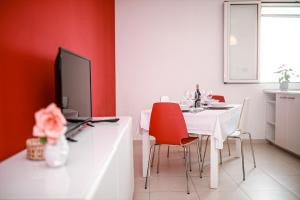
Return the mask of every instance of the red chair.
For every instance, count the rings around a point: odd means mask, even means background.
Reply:
[[[218,95],[210,95],[211,98],[215,100],[218,100],[220,102],[225,102],[225,100],[224,96]]]
[[[200,171],[200,159],[199,144],[198,137],[189,137],[186,125],[183,116],[182,112],[178,104],[174,103],[169,103],[163,102],[165,103],[155,103],[152,108],[152,111],[150,121],[149,134],[155,138],[155,144],[151,145],[149,156],[148,164],[147,173],[145,184],[145,189],[147,189],[147,185],[149,172],[149,167],[151,160],[151,153],[154,146],[159,145],[175,145],[182,146],[187,154],[185,161],[186,174],[187,184],[187,193],[190,193],[189,189],[188,178],[189,174],[188,173],[188,168],[191,163],[190,145],[196,142],[198,143],[198,147],[197,154],[198,152],[198,157],[199,173]],[[158,168],[159,166],[159,155],[160,147],[158,153]],[[188,157],[189,157],[189,162],[187,161]]]

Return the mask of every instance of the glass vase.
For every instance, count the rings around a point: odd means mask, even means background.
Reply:
[[[58,167],[62,166],[66,163],[69,153],[69,147],[66,139],[64,135],[63,133],[55,144],[46,143],[44,150],[44,157],[46,162],[48,166],[53,167]]]
[[[284,81],[280,82],[280,90],[283,91],[287,91],[289,87],[289,82],[287,81]]]

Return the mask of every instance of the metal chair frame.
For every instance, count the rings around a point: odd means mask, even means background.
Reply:
[[[252,154],[254,168],[256,168],[256,163],[254,151],[251,134],[250,132],[243,131],[240,129],[241,127],[242,116],[245,108],[245,104],[248,104],[249,99],[247,98],[245,98],[242,109],[241,114],[239,120],[238,126],[239,128],[235,131],[239,131],[240,134],[236,135],[231,135],[227,136],[227,143],[229,152],[229,156],[231,155],[229,143],[229,138],[238,139],[240,140],[241,146],[242,167],[243,175],[243,181],[245,181],[245,174],[244,157],[243,140],[241,136],[246,134],[250,137],[249,138]],[[204,162],[205,157],[207,148],[208,140],[210,136],[207,136],[205,147],[202,164],[200,172],[200,178],[202,178],[202,174],[203,170]],[[220,162],[222,165],[222,158],[221,149],[220,152]],[[201,144],[202,142],[202,137],[201,139]]]
[[[199,173],[201,176],[201,172],[200,155],[201,155],[200,148],[200,141],[198,140],[196,141],[196,140],[189,143],[182,145],[181,146],[183,147],[185,156],[185,170],[187,185],[187,194],[190,194],[189,183],[189,179],[190,173],[189,175],[188,171],[191,171],[191,150],[190,146],[196,142],[198,143],[197,144],[197,153],[198,161]],[[158,146],[157,170],[157,174],[159,173],[160,157],[160,146],[163,144],[155,144],[151,145],[150,149],[148,162],[146,179],[145,184],[145,189],[147,189],[150,166],[150,162],[151,163],[151,167],[153,166],[153,162],[155,154],[155,147]],[[168,144],[164,144],[166,145],[170,146]],[[152,152],[152,156],[151,158],[151,154]],[[179,146],[180,145],[177,145],[175,146]],[[152,150],[153,148],[153,152]]]

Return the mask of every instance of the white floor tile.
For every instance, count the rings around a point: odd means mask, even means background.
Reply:
[[[188,194],[185,192],[151,192],[150,197],[151,200],[169,200],[167,199],[174,200],[197,200],[199,199],[196,192],[192,192],[189,194]]]
[[[256,155],[257,168],[254,168],[249,144],[245,144],[245,162],[246,180],[242,181],[242,168],[241,159],[228,156],[227,144],[222,152],[223,164],[219,166],[220,180],[218,189],[209,189],[210,182],[209,147],[206,156],[204,170],[202,179],[200,179],[197,158],[196,148],[192,147],[192,172],[190,172],[191,178],[189,183],[191,194],[186,193],[185,161],[183,158],[183,148],[171,146],[169,159],[167,156],[167,146],[161,146],[160,163],[160,173],[156,174],[157,160],[157,154],[156,154],[147,190],[144,189],[145,178],[142,177],[142,153],[141,142],[134,142],[135,185],[135,192],[134,199],[136,200],[181,199],[194,200],[198,199],[205,200],[259,200],[261,199],[266,200],[270,199],[275,200],[289,200],[300,199],[300,159],[272,145],[266,143],[254,144],[255,155]],[[231,144],[232,154],[235,146]]]
[[[278,189],[280,190],[250,190],[245,192],[250,196],[251,199],[256,200],[299,200],[299,198],[295,195],[292,193],[282,189]]]

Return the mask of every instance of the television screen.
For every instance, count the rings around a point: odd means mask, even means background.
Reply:
[[[68,121],[85,121],[91,118],[92,114],[91,91],[91,61],[68,50],[59,47],[59,51],[56,62],[56,102],[61,109],[64,115]]]

